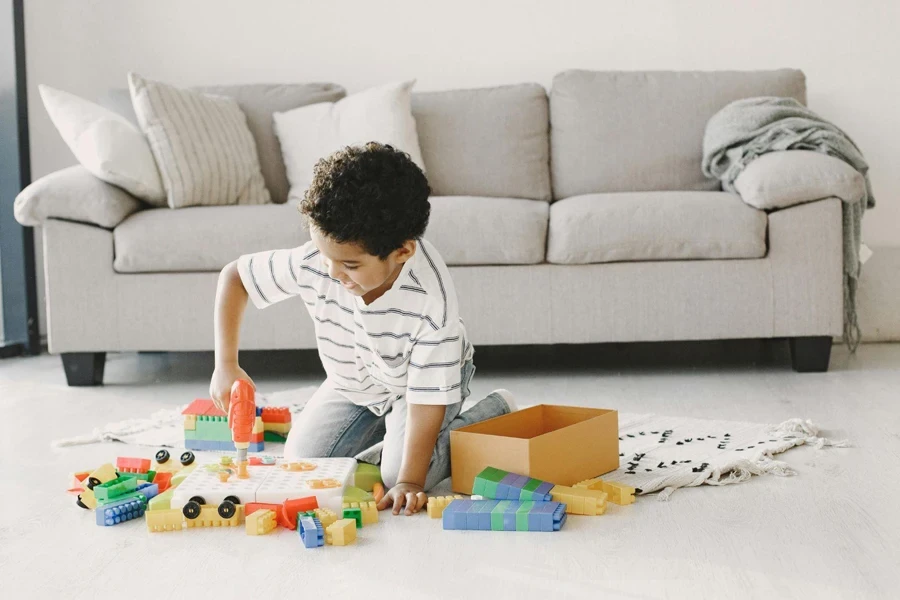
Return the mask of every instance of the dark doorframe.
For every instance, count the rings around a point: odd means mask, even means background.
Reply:
[[[0,340],[0,358],[24,353],[38,354],[41,349],[39,330],[33,229],[19,225],[13,217],[13,204],[18,193],[31,182],[30,155],[28,128],[24,15],[23,0],[2,0],[0,11],[0,43],[3,47],[0,69],[0,278],[0,296],[3,318],[3,336]]]

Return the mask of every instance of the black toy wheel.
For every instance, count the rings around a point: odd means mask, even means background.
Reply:
[[[170,453],[164,449],[160,449],[155,455],[155,459],[157,463],[162,464],[166,463],[170,458]]]
[[[220,517],[224,519],[229,519],[235,515],[237,511],[237,509],[234,503],[226,499],[218,506],[217,511]]]
[[[205,499],[201,496],[197,495],[190,498],[190,502],[195,502],[200,505],[202,505],[206,504]]]
[[[223,501],[224,502],[230,502],[236,505],[241,504],[241,503],[238,497],[234,495],[230,495],[226,497],[225,497]]]
[[[198,518],[201,513],[201,506],[197,501],[191,500],[184,505],[182,511],[183,515],[188,519],[192,520]]]
[[[187,466],[193,463],[195,459],[194,453],[190,451],[186,451],[180,455],[180,461],[183,466]]]
[[[90,510],[88,506],[85,505],[82,501],[81,495],[78,495],[76,502],[77,506],[87,510]]]
[[[96,486],[101,484],[101,482],[98,478],[94,477],[88,477],[86,485],[87,489],[92,490]]]

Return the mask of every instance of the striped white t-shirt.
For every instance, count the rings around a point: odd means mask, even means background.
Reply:
[[[256,308],[264,308],[293,296],[300,296],[314,322],[319,354],[326,372],[338,391],[358,405],[367,407],[377,415],[385,414],[395,399],[402,397],[410,404],[450,405],[461,401],[461,367],[474,353],[459,315],[456,291],[447,267],[433,246],[425,240],[418,239],[415,253],[403,266],[399,276],[388,291],[367,306],[361,297],[352,294],[336,279],[329,277],[322,255],[311,241],[298,248],[255,253],[239,257],[238,268],[244,286]]]

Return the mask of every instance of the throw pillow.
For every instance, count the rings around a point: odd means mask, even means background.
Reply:
[[[67,92],[44,85],[39,85],[39,91],[45,107],[52,122],[81,165],[94,176],[103,181],[121,188],[138,198],[157,206],[165,206],[166,194],[151,149],[144,135],[125,118],[105,108]]]
[[[747,204],[761,210],[775,210],[830,197],[837,197],[848,203],[855,203],[866,196],[865,178],[849,164],[839,159],[820,152],[804,150],[788,150],[766,153],[756,158],[747,165],[735,181],[735,189]]]
[[[262,204],[270,202],[270,195],[264,184],[255,142],[244,115],[235,99],[181,89],[159,82],[148,80],[134,73],[129,73],[129,88],[138,121],[150,144],[167,194],[168,205],[173,208],[203,205]]]
[[[388,144],[409,154],[412,160],[424,171],[425,167],[420,150],[415,120],[411,108],[411,92],[415,80],[380,86],[349,96],[333,103],[320,103],[274,114],[275,130],[280,142],[291,190],[290,197],[302,197],[312,180],[313,168],[318,160],[346,146],[359,145],[372,141]]]

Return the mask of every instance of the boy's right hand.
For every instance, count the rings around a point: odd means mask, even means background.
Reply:
[[[244,379],[248,381],[256,388],[255,384],[246,372],[236,363],[217,365],[212,376],[209,390],[210,396],[217,408],[228,414],[231,390],[235,381],[239,379]]]

